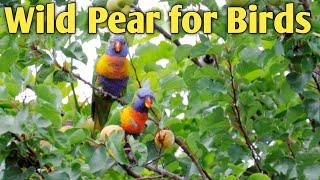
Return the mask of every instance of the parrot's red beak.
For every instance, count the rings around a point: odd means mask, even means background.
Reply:
[[[149,97],[147,97],[144,102],[146,107],[149,108],[151,108],[153,103],[153,100]]]
[[[117,41],[116,41],[114,45],[114,49],[116,53],[117,53],[121,52],[122,48],[122,46],[121,42]]]

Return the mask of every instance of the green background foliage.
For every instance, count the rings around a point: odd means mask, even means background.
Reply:
[[[144,168],[148,162],[153,161],[166,170],[189,179],[199,179],[200,175],[193,161],[176,145],[160,152],[154,145],[154,137],[159,128],[170,128],[178,138],[182,139],[206,172],[214,179],[320,179],[320,89],[319,84],[320,64],[320,0],[311,1],[312,23],[313,27],[311,32],[303,35],[295,34],[276,34],[271,24],[267,34],[256,35],[245,33],[238,35],[226,34],[226,6],[219,8],[214,0],[167,0],[169,4],[202,5],[211,10],[219,11],[219,19],[213,23],[214,33],[209,35],[198,33],[198,39],[195,45],[188,44],[177,46],[172,42],[164,39],[157,44],[152,44],[149,40],[162,35],[158,33],[151,35],[126,35],[130,46],[136,46],[131,55],[137,71],[137,75],[141,81],[149,80],[156,97],[155,107],[156,115],[149,115],[154,119],[160,118],[159,127],[152,121],[148,121],[146,130],[137,140],[129,139],[138,162],[132,169],[142,176],[155,176],[154,172]],[[97,34],[91,35],[87,34],[87,9],[77,12],[77,26],[79,33],[74,35],[50,34],[8,34],[3,8],[0,8],[0,178],[7,179],[112,179],[132,179],[119,164],[130,164],[123,151],[123,134],[113,134],[103,146],[94,146],[100,141],[91,137],[90,131],[81,126],[90,116],[90,102],[78,102],[77,98],[82,94],[73,94],[73,89],[78,86],[78,80],[72,75],[63,71],[54,64],[63,61],[55,52],[62,52],[68,61],[63,65],[66,69],[77,70],[73,63],[87,64],[88,60],[83,44],[93,39],[101,39],[101,46],[96,52],[99,57],[104,52],[110,34],[100,30]],[[283,10],[283,6],[271,6],[268,1],[251,0],[250,3],[258,3],[260,11],[272,10],[276,12]],[[138,87],[133,70],[125,98],[130,102]],[[202,61],[202,55],[214,55],[215,59],[214,63],[200,67],[190,60],[195,57]],[[108,124],[118,124],[121,105],[115,104]],[[35,92],[36,98],[31,101],[25,101],[16,97],[24,91]],[[0,0],[0,6],[21,6],[20,1]],[[51,0],[26,0],[23,6],[47,3]],[[58,130],[68,121],[73,121],[73,128],[63,132]],[[303,11],[304,7],[299,0],[291,0],[296,4],[295,11]],[[94,0],[93,5],[105,5],[107,0]],[[168,27],[168,22],[163,20],[156,23],[163,27]],[[164,59],[168,60],[165,67],[160,66],[157,62]],[[173,41],[186,35],[182,33],[172,36]],[[68,1],[58,0],[56,5],[64,6]],[[106,152],[112,150],[113,156]]]

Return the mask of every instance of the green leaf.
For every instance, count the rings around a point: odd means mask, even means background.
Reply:
[[[296,91],[297,92],[302,92],[302,91],[308,80],[310,76],[309,74],[304,74],[302,75],[295,72],[291,72],[291,73],[286,76],[288,77],[286,77],[289,84],[291,85],[292,89]]]
[[[17,61],[19,52],[16,51],[18,50],[15,50],[11,48],[11,49],[6,50],[0,57],[0,72],[6,72],[6,73],[10,71],[11,66]]]
[[[249,176],[248,180],[271,180],[267,175],[260,173],[254,173],[256,174],[251,174],[253,175]]]
[[[308,179],[319,179],[320,175],[320,166],[318,165],[312,165],[314,166],[309,166],[304,169],[304,174],[307,180]]]
[[[303,101],[304,106],[305,108],[306,113],[307,111],[308,117],[308,118],[312,119],[316,119],[320,120],[320,100],[318,99],[307,99]]]
[[[108,139],[107,144],[108,146],[106,147],[110,148],[107,150],[112,152],[111,153],[114,157],[116,161],[122,164],[127,164],[128,162],[128,161],[125,154],[124,149],[124,132],[120,131],[118,131],[116,132],[111,134],[109,138]]]
[[[99,147],[99,148],[95,150],[89,163],[89,166],[92,173],[95,173],[103,170],[103,171],[107,170],[113,166],[115,162],[115,161],[106,155],[107,153],[107,149],[106,151],[105,147]]]
[[[45,179],[52,180],[58,179],[61,180],[66,180],[70,179],[70,178],[67,172],[65,172],[61,170],[59,171],[55,171],[51,173],[47,174],[44,174]]]
[[[76,41],[77,42],[72,42],[67,48],[63,48],[61,49],[66,56],[80,61],[84,63],[85,64],[87,63],[88,59],[86,55],[83,51],[82,47],[80,43]]]
[[[8,92],[10,96],[15,97],[19,95],[17,94],[19,94],[21,90],[21,86],[19,82],[14,80],[11,80],[6,82],[6,86],[7,92]]]
[[[60,91],[59,89],[55,87],[51,87],[46,85],[36,85],[34,89],[37,95],[37,98],[43,100],[52,105],[56,108],[58,108],[60,105],[62,100],[62,96]]]
[[[35,107],[35,111],[42,115],[42,117],[48,120],[50,120],[54,127],[60,127],[62,122],[61,114],[60,110],[56,108],[56,107],[49,103],[44,101],[41,101],[37,103]]]
[[[76,130],[69,135],[68,135],[70,143],[72,144],[76,144],[82,142],[87,138],[88,134],[86,133],[85,132],[83,129],[78,129]]]
[[[256,63],[257,60],[262,52],[262,51],[257,48],[247,48],[243,49],[240,53],[240,58],[242,62],[252,62]]]
[[[169,75],[161,79],[160,82],[161,88],[165,89],[166,90],[177,90],[185,87],[185,83],[184,83],[183,79],[175,74],[170,74],[172,75]]]
[[[138,141],[134,140],[134,139],[131,135],[129,138],[129,142],[131,146],[132,151],[134,154],[138,161],[138,165],[141,166],[145,163],[146,163],[148,156],[148,150],[145,144],[141,143]]]
[[[189,54],[190,55],[192,47],[191,45],[183,45],[179,46],[176,50],[175,55],[175,59],[178,61],[180,61],[186,58],[188,58]]]
[[[40,68],[38,72],[37,71],[36,81],[38,84],[42,84],[53,71],[54,73],[54,67],[52,65],[48,64],[43,64]]]
[[[74,82],[75,80],[75,78],[69,73],[68,73],[58,70],[59,71],[55,71],[53,75],[53,82],[56,84],[60,82]]]
[[[9,132],[17,134],[22,134],[23,132],[20,126],[19,120],[15,118],[12,116],[4,115],[6,116],[0,116],[0,120],[1,124],[0,129],[0,135],[5,134],[3,133]]]

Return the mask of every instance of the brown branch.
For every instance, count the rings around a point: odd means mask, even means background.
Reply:
[[[301,2],[303,6],[306,11],[310,11],[310,1],[308,0],[300,0],[300,2]]]
[[[175,143],[180,146],[193,162],[196,166],[203,180],[204,179],[211,179],[211,178],[207,172],[203,169],[198,161],[195,157],[191,152],[187,146],[188,145],[185,145],[183,141],[177,138],[176,137]],[[155,25],[155,29],[159,31],[165,38],[171,41],[172,41],[172,36],[162,28],[156,24]],[[153,120],[153,121],[158,127],[159,129],[159,125],[160,119],[152,108],[151,107],[151,111],[153,114],[157,119],[157,121]],[[141,87],[141,84],[135,67],[133,63],[131,63],[132,66],[134,70],[136,79],[140,87]],[[158,167],[156,168],[149,167],[153,165],[147,163],[146,168],[150,170],[150,168],[154,170],[160,169]],[[201,65],[198,61],[197,59],[192,59],[193,62],[200,67],[201,67]],[[181,46],[181,44],[178,39],[173,41],[177,46]],[[137,7],[133,6],[133,7],[136,11],[144,13],[139,7]],[[178,178],[183,178],[181,177],[171,173],[171,175],[175,175],[172,177],[176,176]],[[158,173],[162,174],[162,173],[164,169],[163,169]],[[169,171],[168,173],[167,171],[167,175],[170,175]],[[132,62],[132,57],[131,60]]]
[[[312,77],[316,85],[316,89],[317,89],[319,93],[320,91],[320,85],[317,79],[316,75],[312,74]]]
[[[128,55],[129,53],[130,61],[131,65],[134,71],[136,81],[137,81],[139,88],[141,88],[142,87],[141,82],[138,77],[136,68],[133,62],[133,59],[129,51]]]
[[[66,73],[72,74],[71,75],[81,81],[85,84],[89,86],[94,90],[97,91],[97,92],[105,97],[110,97],[115,100],[119,102],[122,105],[126,105],[129,103],[126,100],[120,97],[115,96],[108,92],[102,89],[96,87],[87,81],[85,80],[79,75],[69,71],[69,70],[65,68],[60,65],[59,64],[55,59],[54,61],[54,65],[62,71]]]
[[[210,180],[212,179],[206,171],[206,170],[202,168],[200,164],[197,160],[195,156],[193,154],[189,149],[187,145],[183,142],[184,141],[178,138],[175,138],[175,143],[180,146],[183,150],[190,158],[194,164],[195,164],[201,175],[202,179],[210,179]]]
[[[76,94],[75,90],[74,83],[70,83],[73,95],[73,96],[75,103],[75,107],[78,113],[82,112],[81,111],[81,108],[80,108],[78,100]]]
[[[232,95],[232,107],[236,118],[236,122],[241,133],[245,140],[246,144],[250,150],[251,152],[252,158],[254,159],[256,167],[257,167],[260,172],[262,172],[262,170],[259,164],[259,159],[261,159],[255,148],[252,143],[246,130],[241,121],[240,109],[238,105],[237,96],[237,89],[236,87],[234,78],[232,65],[230,61],[228,61],[228,68],[231,78],[231,83]]]
[[[293,159],[295,159],[295,154],[292,148],[292,140],[291,142],[290,138],[288,138],[287,143],[288,148],[290,152]]]
[[[183,180],[184,178],[180,176],[170,172],[163,168],[158,167],[157,165],[151,164],[146,164],[144,167],[149,170],[157,173],[161,175],[162,177],[166,177],[172,179],[179,180]],[[141,176],[136,173],[127,165],[120,164],[118,163],[123,169],[127,171],[127,174],[133,177],[137,178],[141,178]],[[135,157],[128,155],[127,157],[129,161],[136,163],[136,161]]]
[[[198,161],[186,144],[180,139],[179,138],[175,138],[175,142],[178,146],[182,148],[183,150],[196,166],[203,180],[204,179],[212,179],[206,171],[206,170],[203,169]],[[159,123],[160,119],[157,115],[153,109],[151,109],[152,114],[154,115],[157,120],[150,118],[148,119],[154,122],[157,126],[159,129]]]
[[[132,168],[127,165],[125,165],[118,163],[119,166],[126,171],[128,175],[134,177],[134,178],[138,178],[138,179],[142,177],[142,176],[132,170]]]
[[[38,159],[37,160],[37,155],[35,151],[36,150],[33,150],[30,146],[29,148],[28,144],[24,143],[24,144],[26,147],[28,151],[28,155],[29,154],[26,158],[28,158],[27,160],[31,162],[32,164],[36,166],[35,169],[35,173],[39,175],[42,179],[43,178],[45,177],[40,173],[42,172],[39,172],[38,168],[40,168],[40,163]],[[25,137],[21,138],[21,137],[14,133],[10,133],[12,137],[13,137],[20,143],[22,143],[25,139]]]
[[[147,169],[155,172],[165,177],[166,177],[177,180],[183,180],[184,178],[173,173],[169,172],[168,171],[153,164],[149,164],[145,166],[146,168]]]

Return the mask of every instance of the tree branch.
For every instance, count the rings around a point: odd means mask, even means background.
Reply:
[[[308,0],[300,0],[300,1],[303,5],[305,10],[308,11],[310,11],[310,1]]]
[[[184,180],[184,178],[173,173],[169,172],[168,171],[153,164],[149,164],[145,166],[147,169],[155,172],[165,177],[166,177],[177,180]]]
[[[128,175],[134,177],[135,178],[139,178],[137,179],[142,178],[142,176],[132,170],[132,168],[127,165],[125,165],[118,163],[119,166],[126,171]]]
[[[126,100],[120,97],[117,97],[106,91],[102,89],[96,87],[87,81],[83,79],[80,75],[74,73],[65,68],[60,65],[59,64],[55,59],[54,61],[54,65],[62,71],[66,73],[68,73],[75,77],[76,78],[81,81],[85,84],[89,86],[94,90],[97,91],[97,92],[105,97],[110,97],[115,100],[119,102],[119,103],[123,105],[127,105],[129,103]]]
[[[234,78],[232,65],[230,61],[228,59],[228,68],[231,78],[232,99],[232,107],[236,118],[236,122],[241,133],[245,140],[246,144],[250,150],[251,152],[252,158],[254,159],[256,167],[257,167],[260,172],[262,172],[262,170],[259,164],[260,157],[252,143],[246,130],[241,121],[240,109],[238,105],[237,96],[237,89],[236,87]]]
[[[136,81],[137,81],[139,88],[141,88],[142,87],[141,82],[139,79],[139,77],[138,77],[136,68],[133,62],[133,59],[129,51],[128,55],[129,53],[130,61],[131,65],[134,71]]]
[[[195,164],[201,175],[202,179],[207,179],[211,180],[212,179],[206,171],[206,170],[202,168],[200,164],[197,160],[195,156],[193,154],[189,149],[187,145],[180,139],[179,138],[175,138],[175,143],[179,145],[183,150],[190,158],[194,164]]]
[[[316,85],[316,89],[317,89],[319,93],[320,91],[320,85],[316,76],[317,75],[312,74],[312,77]]]

